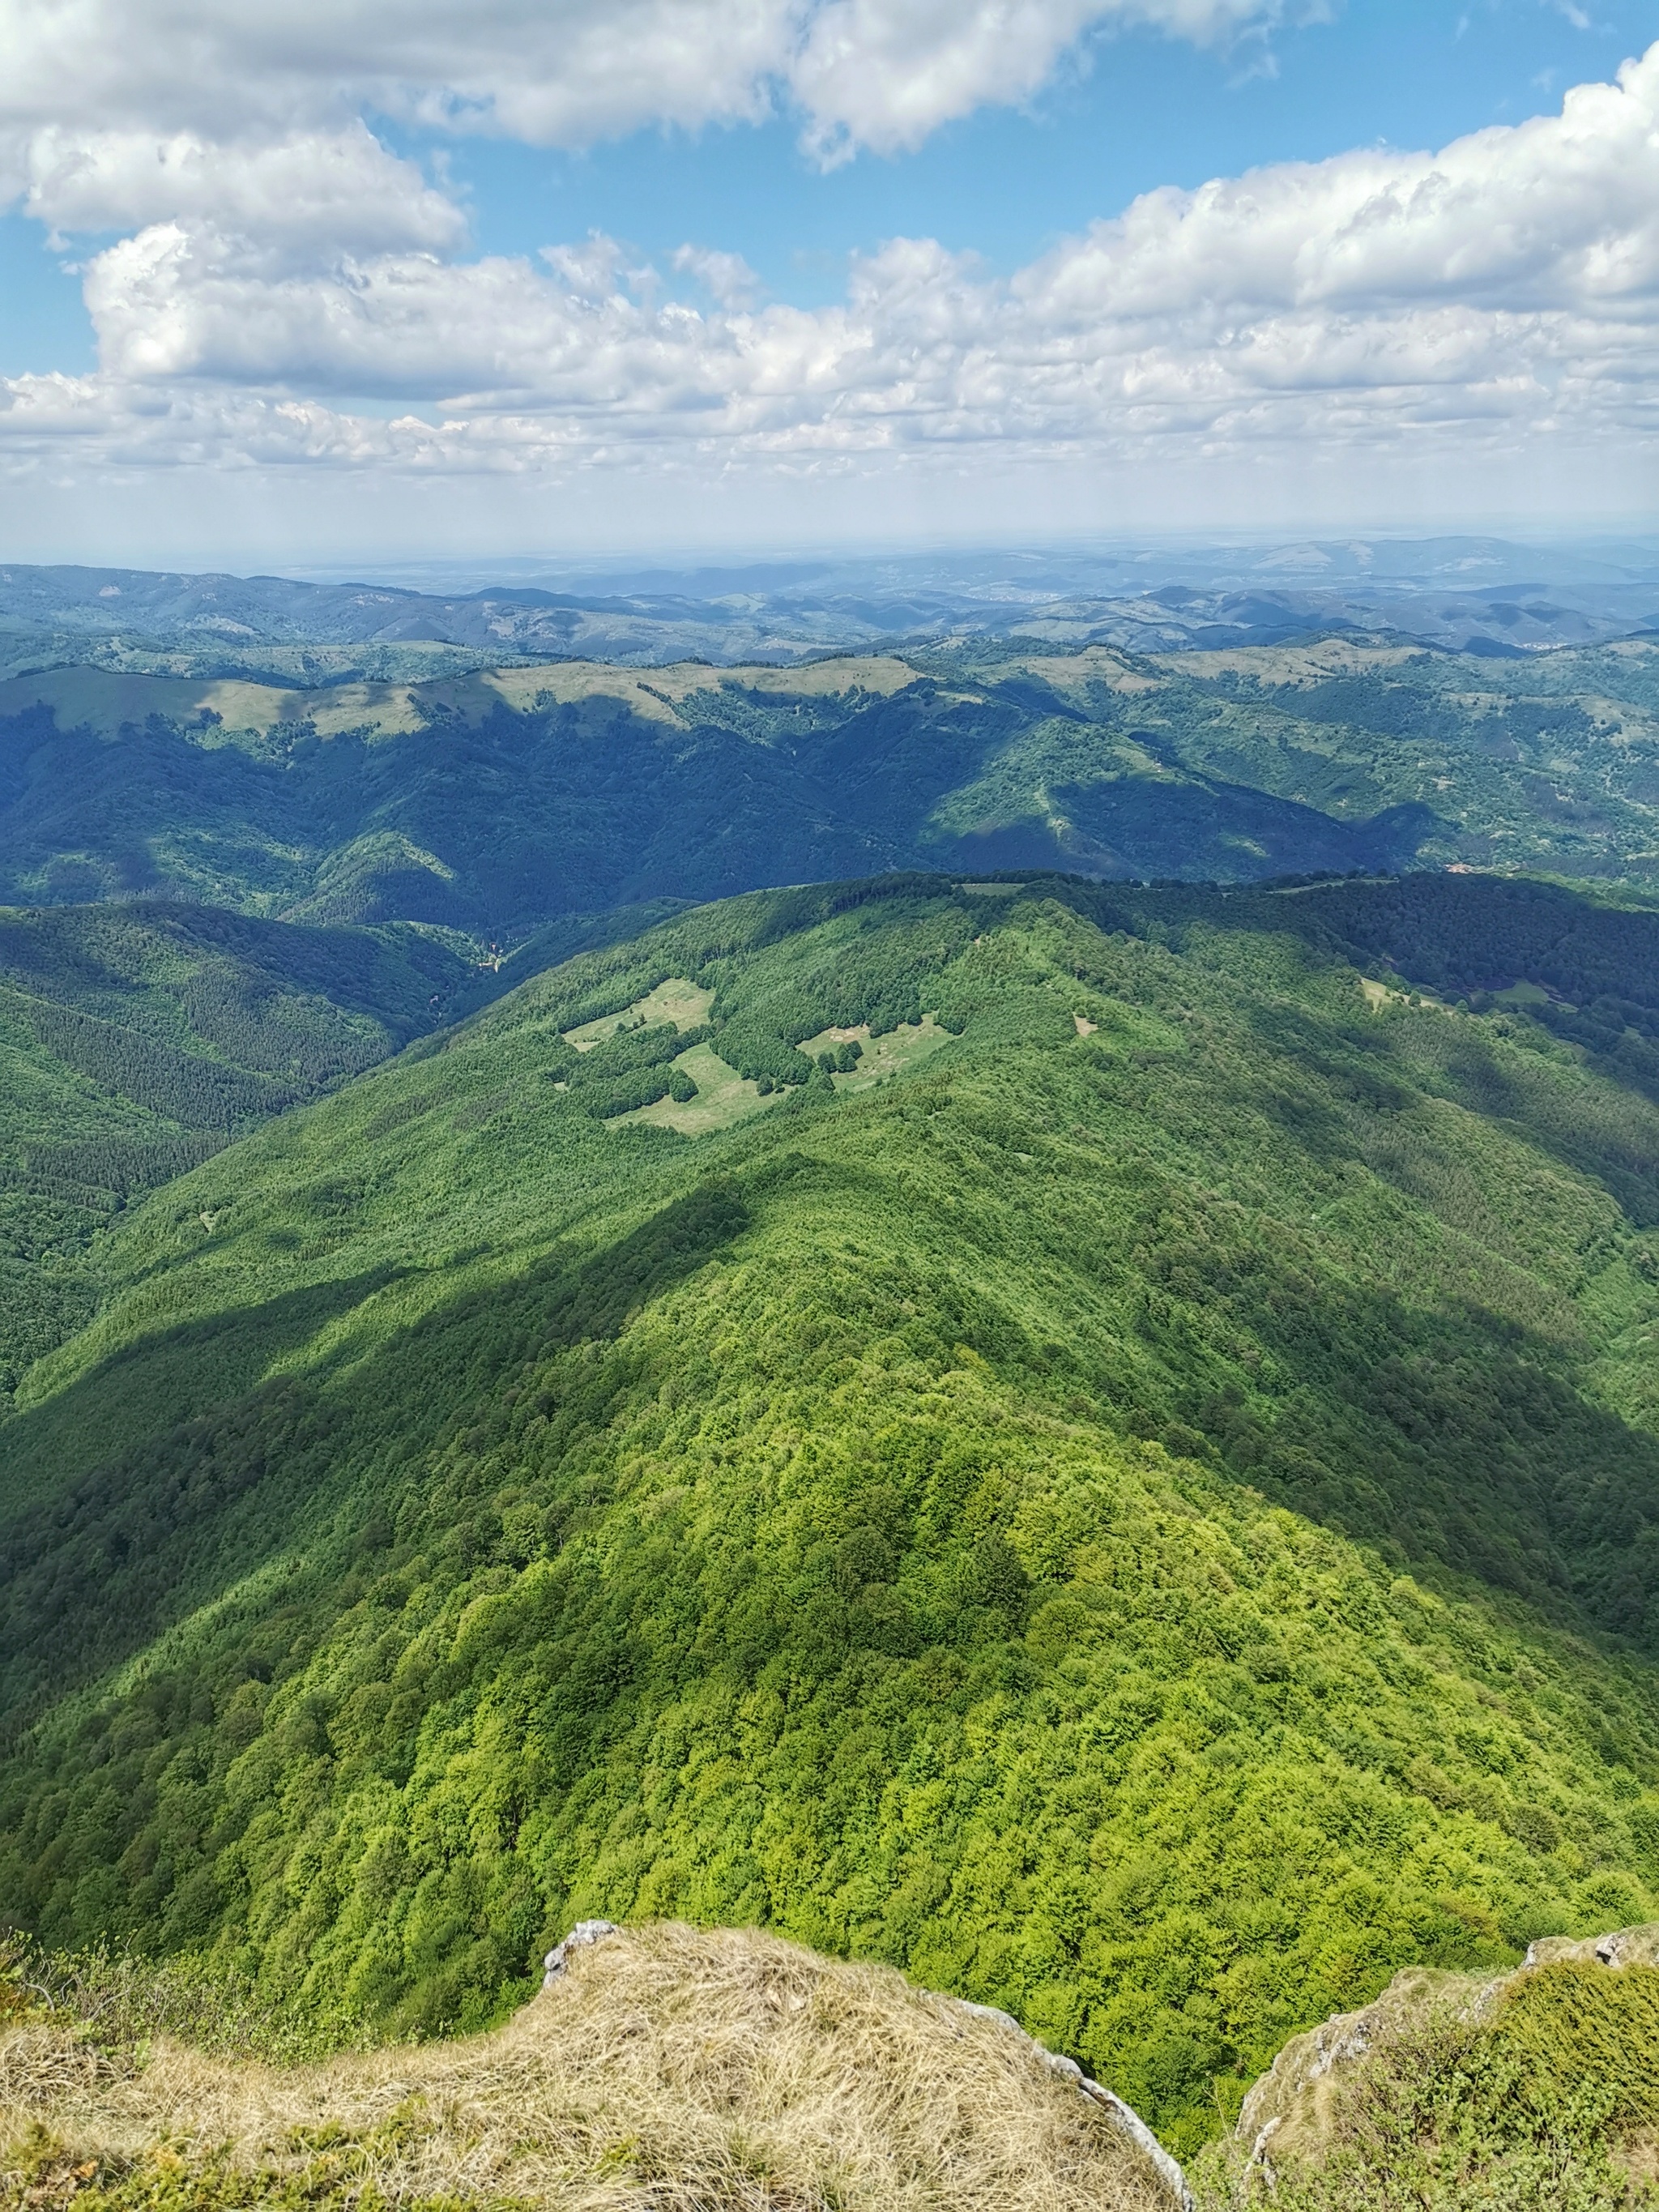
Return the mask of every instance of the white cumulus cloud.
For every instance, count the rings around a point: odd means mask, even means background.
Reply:
[[[414,163],[392,156],[359,120],[331,131],[299,131],[280,138],[221,143],[185,129],[159,137],[129,127],[79,132],[52,125],[33,134],[21,157],[25,205],[56,233],[125,228],[175,218],[258,241],[275,253],[315,258],[341,252],[374,252],[409,246],[453,248],[465,236],[465,218],[450,198],[429,185]]]
[[[1294,9],[1285,0],[828,0],[804,16],[803,33],[787,73],[789,88],[807,118],[807,143],[831,161],[862,146],[889,153],[915,148],[941,125],[986,105],[1014,105],[1031,99],[1090,32],[1148,26],[1202,45],[1273,27],[1292,13],[1300,21],[1322,17],[1327,11],[1318,0]]]
[[[980,105],[1026,100],[1091,31],[1143,25],[1204,42],[1324,13],[1322,0],[477,0],[463,10],[442,0],[0,0],[0,174],[9,168],[15,192],[34,133],[145,132],[160,143],[184,132],[210,142],[267,141],[290,131],[339,127],[366,106],[446,129],[491,131],[544,144],[583,145],[648,125],[700,126],[755,120],[782,106],[799,111],[809,141],[823,149],[907,146]]]
[[[629,407],[646,389],[726,395],[738,415],[751,388],[784,396],[807,423],[874,374],[951,396],[952,414],[983,390],[1006,389],[1007,405],[1079,435],[1091,402],[1161,387],[1215,392],[1476,382],[1501,367],[1583,370],[1577,349],[1645,359],[1659,303],[1659,46],[1613,83],[1574,89],[1559,114],[1471,136],[1434,155],[1356,153],[1316,164],[1280,165],[1187,191],[1158,190],[1001,283],[926,241],[899,241],[855,265],[846,305],[813,313],[745,307],[754,280],[737,257],[688,246],[673,261],[714,296],[712,313],[663,296],[656,271],[633,270],[612,240],[547,248],[541,266],[506,258],[459,263],[434,250],[337,252],[275,270],[264,243],[215,214],[150,225],[91,262],[86,289],[109,373],[122,377],[198,377],[336,391],[400,390],[444,401],[506,392],[557,407],[574,394]],[[442,233],[447,203],[388,192],[383,220]],[[365,226],[382,221],[380,204],[364,194]]]
[[[686,246],[664,270],[641,267],[605,238],[551,246],[538,258],[460,257],[453,206],[349,120],[316,143],[331,149],[309,200],[301,178],[286,194],[279,147],[251,151],[235,191],[188,191],[195,140],[180,138],[170,198],[144,199],[148,169],[115,148],[94,191],[123,192],[139,228],[91,260],[85,278],[102,365],[90,379],[23,379],[0,388],[0,451],[18,468],[79,453],[93,465],[261,463],[414,477],[547,476],[649,466],[711,483],[735,467],[938,469],[1172,462],[1183,456],[1349,457],[1507,455],[1515,470],[1548,450],[1614,453],[1627,485],[1651,479],[1659,423],[1659,45],[1609,84],[1577,87],[1556,114],[1462,138],[1435,154],[1366,151],[1149,194],[1006,279],[928,240],[898,240],[854,264],[844,300],[820,310],[756,304],[751,273],[717,246]],[[356,179],[357,215],[331,228]],[[73,168],[50,189],[72,199]]]
[[[1623,70],[1617,83],[1580,86],[1567,94],[1560,113],[1468,136],[1437,155],[1360,152],[1311,165],[1281,165],[1185,192],[1169,188],[1143,196],[1121,220],[1097,224],[1084,241],[1065,246],[1021,279],[1024,295],[1086,323],[1100,316],[1162,315],[1208,300],[1224,311],[1322,307],[1376,312],[1436,300],[1522,310],[1570,307],[1645,313],[1659,282],[1659,46]]]

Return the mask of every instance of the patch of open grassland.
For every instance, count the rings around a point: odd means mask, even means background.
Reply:
[[[564,1041],[580,1053],[624,1030],[671,1023],[682,1031],[697,1026],[706,1020],[714,994],[680,976],[666,979],[644,997],[616,1013],[603,1016],[564,1033]]]
[[[603,712],[627,711],[645,720],[678,726],[683,706],[698,695],[732,688],[763,698],[834,697],[851,693],[887,698],[916,681],[916,671],[897,656],[853,654],[786,668],[766,665],[714,669],[698,661],[642,671],[597,662],[536,664],[421,679],[293,685],[214,677],[166,676],[86,667],[56,668],[0,682],[0,716],[47,706],[63,727],[83,726],[112,737],[126,726],[142,726],[154,714],[192,723],[206,713],[228,732],[263,734],[283,723],[307,723],[324,738],[351,730],[380,738],[405,735],[421,728],[434,714],[454,715],[476,727],[502,707],[520,714],[593,702]]]
[[[951,1032],[941,1027],[933,1013],[928,1012],[918,1024],[901,1024],[896,1028],[873,1038],[868,1024],[825,1030],[800,1044],[799,1049],[811,1059],[838,1046],[857,1042],[862,1055],[854,1071],[834,1073],[832,1079],[837,1091],[855,1091],[866,1090],[924,1058],[939,1047],[951,1041]]]
[[[170,2037],[112,2045],[77,2019],[23,2017],[0,2036],[0,2198],[18,2209],[76,2204],[88,2212],[234,2212],[234,2208],[533,2206],[568,2212],[1169,2212],[1166,2188],[1099,2107],[1053,2073],[1024,2039],[884,1968],[839,1964],[762,1934],[661,1926],[623,1932],[574,1957],[563,1978],[495,2033],[450,2042],[349,2054],[301,2068],[210,2057]]]
[[[1376,1012],[1393,1005],[1406,1006],[1418,1005],[1422,1007],[1449,1013],[1453,1011],[1444,1001],[1429,994],[1393,988],[1384,982],[1361,977],[1360,988],[1369,1008]]]
[[[612,1127],[635,1122],[670,1128],[693,1138],[726,1128],[753,1113],[778,1103],[787,1093],[781,1090],[762,1096],[755,1082],[743,1079],[706,1043],[701,1043],[679,1054],[674,1063],[697,1085],[697,1095],[687,1102],[665,1098],[647,1107],[615,1117]]]

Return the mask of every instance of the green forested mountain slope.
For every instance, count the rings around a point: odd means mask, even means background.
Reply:
[[[303,929],[198,908],[137,903],[0,912],[0,1404],[25,1367],[89,1314],[100,1279],[89,1248],[129,1200],[212,1154],[240,1130],[360,1073],[433,1025],[480,977],[465,957],[406,929]]]
[[[761,1921],[1006,2007],[1149,2109],[1178,2143],[1214,2130],[1289,2029],[1372,1994],[1399,1963],[1499,1961],[1543,1930],[1632,1922],[1659,1910],[1659,1464],[1650,1334],[1659,1316],[1659,1109],[1620,1063],[1534,1018],[1516,974],[1486,974],[1489,1012],[1407,1002],[1412,968],[1463,957],[1471,915],[1395,884],[1231,894],[907,880],[738,899],[551,970],[466,1024],[229,1147],[135,1210],[111,1242],[111,1297],[94,1324],[30,1371],[0,1438],[5,1520],[0,1895],[44,1935],[209,1951],[332,2015],[429,2026],[479,2017],[521,1981],[546,1936],[586,1912]],[[1569,900],[1549,944],[1620,942],[1638,1015],[1659,921]]]
[[[1498,661],[1353,640],[1150,657],[1026,640],[820,661],[801,668],[623,668],[574,661],[401,682],[294,684],[69,667],[0,684],[0,896],[31,902],[162,893],[302,921],[436,921],[511,946],[555,916],[664,897],[708,899],[760,886],[894,868],[1066,868],[1109,878],[1246,881],[1303,872],[1461,865],[1649,883],[1659,848],[1659,645],[1644,640]]]

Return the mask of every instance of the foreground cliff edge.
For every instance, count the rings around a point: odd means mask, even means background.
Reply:
[[[1601,2212],[1659,2203],[1659,1927],[1539,1942],[1515,1972],[1487,1978],[1408,1970],[1375,2003],[1294,2039],[1249,2093],[1230,2138],[1202,2153],[1190,2179],[1127,2105],[1001,2014],[918,1988],[893,1969],[832,1960],[761,1931],[581,1923],[550,1956],[544,1990],[494,2033],[285,2065],[223,2051],[283,2039],[274,2023],[234,2020],[183,1984],[129,1961],[15,1962],[3,1985],[11,2018],[0,2034],[0,2202],[97,2212],[213,2212],[397,2206],[415,2212],[633,2207],[669,2212],[1220,2212],[1270,2201],[1280,2211]],[[203,2042],[157,2031],[192,2003]]]
[[[93,2001],[91,2022],[29,2014],[0,2038],[0,2187],[12,2205],[176,2209],[317,2206],[649,2208],[657,2212],[884,2207],[884,2212],[1166,2212],[1176,2199],[1162,2166],[1126,2133],[1120,2116],[1054,2069],[1041,2049],[1000,2018],[918,1989],[892,1969],[836,1962],[762,1933],[661,1925],[618,1931],[572,1953],[566,1971],[494,2033],[343,2056],[299,2068],[210,2057],[170,2036],[145,2038]]]
[[[1534,1942],[1519,1968],[1494,1977],[1413,1969],[1400,1972],[1375,2002],[1292,2039],[1247,2095],[1231,2136],[1202,2153],[1193,2179],[1203,2212],[1271,2202],[1278,2212],[1596,2212],[1659,2204],[1659,1924],[1578,1940],[1558,1936]]]

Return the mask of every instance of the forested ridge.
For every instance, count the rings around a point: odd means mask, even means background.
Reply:
[[[1249,882],[1294,873],[1474,866],[1651,886],[1659,836],[1659,644],[1641,639],[1498,661],[1348,637],[1222,652],[1155,654],[990,637],[780,668],[680,663],[647,671],[572,661],[392,682],[266,682],[58,668],[0,685],[0,897],[30,903],[164,896],[301,922],[434,923],[508,949],[556,918],[660,899],[708,900],[770,884],[901,869],[1064,868],[1101,878]]]
[[[1399,1963],[1498,1964],[1540,1933],[1648,1917],[1659,1887],[1659,1449],[1650,1334],[1659,1318],[1659,1115],[1638,1050],[1659,996],[1659,918],[1551,887],[1446,877],[1234,891],[904,877],[731,899],[569,960],[318,1102],[290,1109],[131,1208],[106,1240],[100,1310],[24,1376],[1,1434],[0,1893],[49,1942],[118,1941],[232,1964],[325,2021],[426,2030],[483,2019],[520,1991],[544,1942],[584,1914],[761,1923],[1006,2008],[1145,2106],[1178,2143],[1213,2133],[1289,2030],[1373,1994]]]

